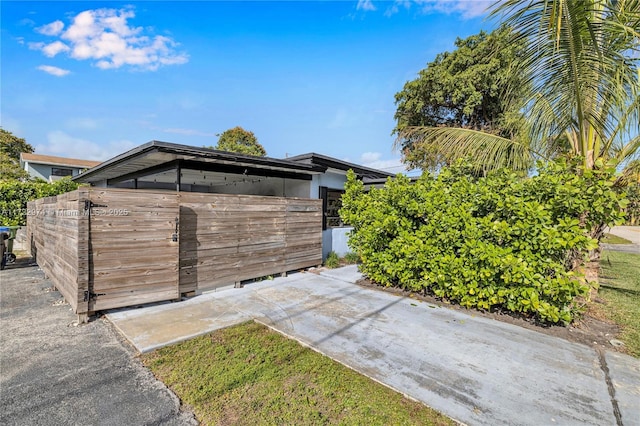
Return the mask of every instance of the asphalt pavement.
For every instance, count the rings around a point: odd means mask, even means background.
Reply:
[[[38,267],[22,263],[0,272],[0,425],[7,425],[187,425],[198,424],[189,412],[181,412],[179,400],[138,361],[136,352],[105,319],[98,319],[86,325],[76,325],[77,318]]]

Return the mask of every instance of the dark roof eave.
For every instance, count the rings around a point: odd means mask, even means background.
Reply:
[[[375,178],[381,178],[394,177],[395,174],[351,163],[316,153],[308,153],[292,157],[288,157],[287,160],[299,162],[309,160],[311,164],[321,165],[327,168],[332,168],[345,171],[351,169],[357,174],[364,177],[371,178],[372,175]]]
[[[260,168],[276,170],[294,171],[298,173],[316,174],[326,171],[326,167],[316,165],[299,163],[292,161],[268,158],[269,157],[257,157],[232,153],[215,150],[207,148],[199,148],[154,140],[139,146],[102,163],[73,178],[74,181],[84,183],[99,180],[90,178],[111,167],[125,162],[138,156],[151,152],[161,152],[170,154],[196,157],[195,161],[200,161],[204,163],[211,163],[216,161],[202,161],[202,159],[223,161],[234,163],[243,163]]]

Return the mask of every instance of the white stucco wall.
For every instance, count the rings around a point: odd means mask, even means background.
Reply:
[[[331,228],[323,231],[323,260],[325,259],[330,251],[333,251],[341,257],[342,257],[351,251],[347,244],[348,238],[347,233],[353,229],[352,227],[343,227],[341,228]]]
[[[314,175],[311,182],[310,192],[308,195],[309,198],[320,198],[320,193],[319,188],[323,186],[332,189],[336,189],[343,190],[346,182],[346,172],[340,170],[328,169],[325,174]]]

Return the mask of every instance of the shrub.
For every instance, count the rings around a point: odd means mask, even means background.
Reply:
[[[621,223],[624,215],[619,211],[626,204],[612,189],[614,169],[582,170],[576,173],[576,164],[561,161],[540,166],[536,176],[524,178],[508,171],[501,171],[484,178],[473,177],[465,164],[443,169],[437,177],[425,173],[415,184],[402,175],[388,180],[384,188],[366,191],[353,173],[349,173],[340,213],[343,221],[354,228],[350,235],[349,246],[361,256],[363,273],[377,283],[430,294],[456,302],[463,306],[489,310],[499,308],[531,316],[546,322],[570,322],[576,312],[575,299],[588,293],[589,287],[580,273],[570,267],[576,252],[583,254],[597,247],[597,242],[589,237],[589,232],[601,223]]]
[[[350,252],[345,254],[344,259],[345,263],[350,264],[356,264],[360,262],[360,256],[356,253]]]
[[[336,252],[332,251],[331,250],[328,254],[326,259],[324,263],[325,266],[332,269],[340,266],[340,261],[339,257]]]
[[[11,226],[22,226],[26,225],[26,210],[27,202],[38,198],[56,195],[68,192],[77,189],[78,184],[70,180],[70,178],[64,178],[52,183],[49,183],[42,180],[25,182],[14,180],[0,181],[0,224]]]

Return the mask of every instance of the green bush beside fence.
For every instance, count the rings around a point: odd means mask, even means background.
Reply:
[[[436,176],[425,174],[415,183],[401,176],[388,180],[384,188],[367,191],[353,173],[349,174],[341,212],[344,222],[354,227],[348,244],[362,259],[361,270],[371,279],[380,284],[430,294],[456,302],[463,306],[488,310],[498,308],[525,314],[546,322],[571,322],[576,312],[575,298],[588,294],[589,286],[580,272],[572,269],[570,259],[577,253],[584,254],[597,247],[597,241],[588,236],[592,229],[603,223],[614,224],[623,223],[626,200],[612,189],[615,169],[579,170],[575,164],[557,162],[539,166],[537,176],[526,178],[508,171],[502,171],[483,178],[475,178],[468,167],[461,165],[444,169]]]
[[[0,181],[0,225],[11,226],[22,226],[26,225],[27,208],[27,202],[38,198],[56,195],[68,192],[77,189],[78,184],[70,180],[70,178],[64,178],[52,183],[49,183],[41,180],[35,181],[24,181],[14,180]]]

